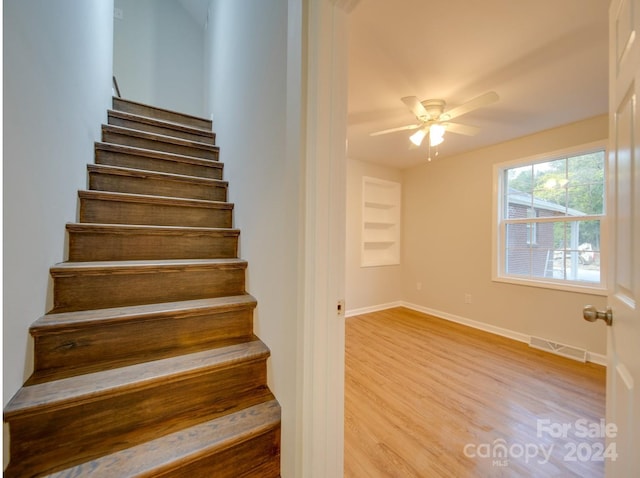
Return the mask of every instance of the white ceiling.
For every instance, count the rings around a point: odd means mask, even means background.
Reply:
[[[416,96],[420,99],[443,98],[450,109],[488,91],[496,91],[501,98],[498,102],[460,117],[454,121],[482,128],[478,136],[470,137],[447,133],[443,144],[438,147],[439,159],[601,114],[607,113],[608,80],[607,75],[608,36],[607,25],[608,0],[362,0],[350,16],[348,157],[404,168],[424,162],[427,157],[427,141],[418,149],[408,149],[410,130],[371,138],[371,132],[414,123],[414,117],[399,99],[405,96]]]

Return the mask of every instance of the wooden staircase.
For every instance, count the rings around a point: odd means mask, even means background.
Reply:
[[[33,374],[5,408],[4,417],[10,428],[10,460],[5,477],[159,477],[170,476],[211,477],[278,477],[280,464],[280,408],[266,384],[266,362],[270,350],[252,333],[255,299],[245,291],[246,262],[237,257],[239,232],[232,227],[233,205],[227,202],[227,183],[221,179],[223,170],[210,121],[116,98],[101,140],[95,147],[95,163],[88,166],[89,190],[79,192],[79,223],[67,224],[69,260],[50,268],[54,291],[54,308],[31,326],[35,357]]]

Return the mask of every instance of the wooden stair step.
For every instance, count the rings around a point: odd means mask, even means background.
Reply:
[[[232,227],[232,218],[233,204],[222,202],[122,193],[97,191],[79,191],[80,205],[80,222],[114,224],[158,225],[167,226],[208,227],[228,228]]]
[[[112,101],[113,109],[116,110],[172,122],[207,130],[212,130],[212,121],[207,119],[191,115],[177,112],[126,99],[114,97]]]
[[[147,390],[152,387],[179,381],[191,376],[217,370],[224,370],[242,362],[262,360],[269,356],[269,350],[261,340],[253,340],[243,343],[129,366],[22,387],[5,407],[4,418],[9,421],[30,416],[68,409],[70,405],[95,402],[139,390]],[[252,382],[251,388],[257,386]]]
[[[238,229],[220,228],[207,228],[168,226],[72,223],[66,225],[69,238],[69,261],[75,262],[129,260],[235,258],[238,253],[238,240],[240,232]]]
[[[238,259],[190,259],[184,260],[77,262],[67,262],[58,264],[49,270],[53,281],[53,313],[148,304],[156,302],[167,302],[236,295],[245,293],[245,277],[246,261]]]
[[[110,143],[126,145],[146,149],[173,153],[188,156],[212,160],[218,160],[219,154],[219,148],[209,144],[186,140],[169,136],[161,135],[132,129],[109,125],[102,125],[102,141]]]
[[[11,457],[6,476],[32,476],[73,466],[189,427],[273,398],[266,385],[266,361],[270,351],[260,340],[240,344],[88,374],[22,387],[5,408],[4,418],[9,424],[12,435],[10,446]]]
[[[223,179],[223,163],[216,161],[209,160],[133,147],[108,143],[96,142],[95,147],[95,160],[96,164],[106,165],[162,172],[214,179]]]
[[[27,383],[32,384],[105,369],[128,365],[230,344],[234,341],[249,340],[252,336],[253,312],[257,301],[249,294],[239,295],[195,300],[53,314],[45,315],[31,325],[30,332],[34,339],[35,358],[34,373]]]
[[[127,128],[140,130],[163,135],[181,138],[213,145],[215,144],[215,134],[209,129],[207,130],[199,128],[186,126],[181,124],[163,120],[156,119],[116,110],[108,110],[108,123],[112,125]]]
[[[280,476],[280,407],[267,385],[268,347],[253,334],[253,316],[257,301],[245,291],[246,262],[238,258],[239,230],[232,229],[234,205],[226,201],[228,188],[210,120],[113,97],[113,110],[108,111],[108,124],[102,126],[102,141],[95,143],[95,165],[88,165],[89,191],[79,191],[79,223],[67,224],[69,261],[52,266],[53,309],[30,326],[34,349],[34,372],[3,410],[10,441],[6,476],[165,476],[214,476],[224,478],[271,478]]]
[[[136,169],[101,165],[91,164],[87,166],[89,177],[89,189],[94,190],[175,197],[216,201],[227,201],[228,182],[224,181]]]
[[[251,476],[266,478],[275,478],[279,476],[280,434],[280,408],[276,400],[271,400],[239,411],[165,436],[149,442],[84,463],[73,468],[49,475],[50,478],[69,478],[83,476],[98,478],[145,476],[169,476],[178,471],[181,476],[207,476],[219,478],[239,478]]]

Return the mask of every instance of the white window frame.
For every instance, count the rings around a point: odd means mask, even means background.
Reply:
[[[502,221],[503,214],[504,186],[503,174],[505,170],[520,166],[550,161],[604,150],[605,159],[604,163],[605,173],[605,189],[608,175],[607,164],[607,143],[602,140],[573,147],[496,164],[493,167],[493,212],[492,255],[492,281],[566,291],[607,296],[607,285],[606,274],[608,270],[608,256],[607,197],[606,192],[603,215],[597,217],[600,221],[600,282],[596,283],[539,277],[523,277],[505,274],[504,253],[506,229],[505,222]],[[594,219],[594,216],[585,216],[584,220]]]
[[[537,222],[531,222],[527,224],[528,235],[527,244],[537,244]],[[537,216],[535,209],[532,207],[527,210],[527,218],[536,218]]]

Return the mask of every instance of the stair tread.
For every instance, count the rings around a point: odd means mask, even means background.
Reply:
[[[236,258],[212,258],[210,259],[178,259],[144,260],[108,261],[74,262],[65,262],[59,263],[50,268],[50,272],[53,277],[67,274],[75,272],[95,272],[110,273],[125,272],[133,270],[138,271],[146,270],[153,271],[166,269],[172,271],[182,268],[189,268],[194,269],[201,268],[205,269],[214,268],[246,268],[248,263],[244,260]]]
[[[66,227],[68,231],[81,232],[114,233],[119,233],[124,234],[128,233],[141,234],[172,234],[182,236],[192,234],[196,235],[207,234],[234,237],[240,235],[240,230],[232,228],[218,228],[198,227],[176,226],[142,225],[120,224],[82,223],[67,223]]]
[[[96,142],[94,147],[98,150],[150,157],[172,161],[188,163],[203,166],[221,169],[223,168],[223,163],[215,160],[200,158],[172,153],[153,150],[131,146],[105,142]]]
[[[89,199],[97,199],[117,201],[163,204],[167,205],[191,206],[198,207],[224,209],[233,209],[233,204],[227,202],[195,199],[179,198],[163,196],[136,194],[105,191],[86,190],[82,190],[78,192],[80,198]]]
[[[93,164],[88,164],[87,168],[90,173],[109,174],[134,177],[160,179],[172,181],[179,181],[192,183],[196,183],[213,186],[224,187],[228,187],[228,182],[223,180],[214,179],[170,173],[116,166]]]
[[[134,129],[111,125],[102,125],[102,130],[105,132],[115,133],[162,142],[169,143],[211,151],[219,151],[219,147],[214,145],[180,138],[172,136],[158,134]]]
[[[31,325],[30,332],[34,337],[44,333],[50,329],[63,330],[67,328],[76,328],[81,325],[85,326],[133,320],[137,318],[146,319],[160,318],[168,316],[182,317],[211,310],[224,311],[247,307],[255,307],[257,303],[255,298],[249,294],[212,298],[121,307],[48,314],[43,316]]]
[[[47,476],[51,478],[59,478],[89,474],[94,478],[120,476],[140,476],[182,463],[192,462],[200,456],[213,454],[260,435],[279,426],[281,410],[277,400],[270,400],[224,416],[167,435],[156,439]]]
[[[25,386],[20,389],[5,408],[5,420],[10,420],[21,415],[30,414],[75,406],[109,396],[115,396],[123,393],[147,388],[160,384],[166,385],[170,382],[217,369],[227,368],[235,364],[263,359],[269,356],[269,348],[258,339],[248,342],[132,365]]]
[[[182,131],[196,134],[213,138],[215,134],[211,129],[197,128],[199,127],[185,125],[180,123],[146,116],[128,112],[111,109],[108,112],[108,116],[112,116],[124,119],[132,120],[152,125],[171,128]]]
[[[212,120],[202,117],[165,108],[159,107],[144,103],[132,100],[119,97],[113,97],[113,102],[119,102],[151,109],[153,110],[165,112],[174,115],[190,118],[198,121],[207,123],[208,125],[212,125]],[[121,111],[116,107],[113,108],[116,110]]]

